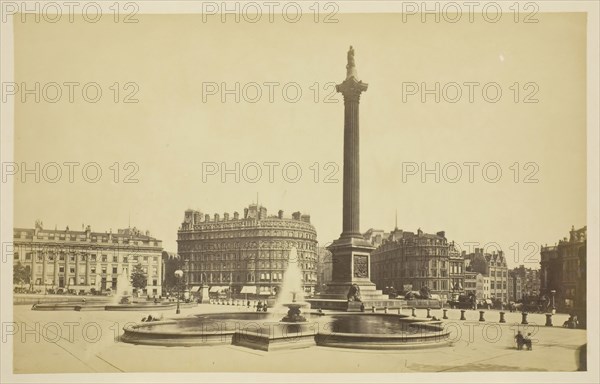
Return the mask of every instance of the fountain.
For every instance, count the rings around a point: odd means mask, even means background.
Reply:
[[[282,283],[273,311],[275,314],[288,313],[281,321],[284,322],[297,322],[306,321],[306,319],[300,315],[302,308],[309,308],[310,304],[304,301],[303,279],[301,270],[298,263],[298,256],[296,247],[292,247],[289,252],[287,269],[284,274]]]
[[[296,296],[296,292],[292,292],[293,298],[292,303],[284,304],[285,306],[289,308],[287,315],[280,321],[285,322],[290,322],[294,323],[299,322],[305,322],[307,321],[305,317],[301,315],[300,309],[302,305],[296,302],[295,298]]]
[[[130,278],[128,273],[128,269],[124,266],[122,273],[118,275],[117,282],[116,291],[113,300],[112,304],[116,304],[129,305],[132,303],[131,296],[132,298],[133,286],[131,285]]]
[[[125,326],[121,341],[137,344],[179,346],[201,346],[229,342],[234,345],[267,351],[282,349],[295,349],[317,346],[376,349],[400,349],[417,345],[445,345],[449,334],[436,322],[412,319],[405,315],[381,313],[366,313],[350,314],[342,313],[324,314],[320,312],[314,313],[310,311],[310,304],[304,300],[302,284],[302,274],[297,261],[297,250],[291,247],[288,264],[276,303],[271,313],[253,312],[202,314],[183,318],[147,323],[142,323]],[[283,314],[286,315],[280,320],[276,319]],[[302,313],[302,308],[309,309]]]

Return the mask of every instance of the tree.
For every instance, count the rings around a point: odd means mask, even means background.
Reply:
[[[131,283],[133,287],[134,288],[138,290],[143,290],[147,285],[147,275],[144,270],[141,264],[138,264],[133,267],[132,273],[131,271]]]
[[[19,262],[13,266],[13,285],[18,285],[29,284],[31,275],[30,266],[25,266]]]

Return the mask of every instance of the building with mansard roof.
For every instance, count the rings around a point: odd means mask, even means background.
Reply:
[[[317,283],[317,234],[309,215],[296,212],[290,217],[285,217],[283,211],[279,211],[277,215],[268,215],[265,207],[252,203],[244,212],[242,216],[236,211],[232,216],[225,212],[222,217],[218,214],[211,216],[195,210],[185,210],[184,219],[178,231],[178,254],[188,262],[186,267],[187,281],[192,287],[209,286],[209,292],[214,294],[224,292],[232,295],[245,294],[264,296],[276,294],[283,281],[283,275],[287,268],[290,251],[294,246],[297,250],[299,267],[302,272],[303,286],[306,294],[313,294]]]
[[[447,299],[449,298],[453,288],[450,284],[455,283],[457,289],[464,284],[462,269],[456,269],[451,282],[449,270],[452,261],[462,256],[455,249],[453,242],[448,242],[443,231],[432,234],[425,233],[420,229],[416,232],[405,231],[395,228],[386,238],[380,239],[385,232],[369,230],[364,236],[374,244],[380,244],[371,254],[371,278],[378,288],[383,290],[393,288],[399,292],[414,290],[418,291],[423,287],[428,287],[431,293]]]

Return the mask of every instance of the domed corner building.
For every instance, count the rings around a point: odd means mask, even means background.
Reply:
[[[186,262],[186,284],[192,293],[208,285],[210,297],[217,298],[260,299],[276,294],[283,281],[283,277],[288,265],[288,257],[292,246],[297,248],[299,266],[303,276],[303,287],[306,295],[313,294],[317,281],[317,233],[310,221],[310,216],[296,211],[291,217],[284,217],[283,211],[279,211],[277,215],[268,216],[266,207],[251,203],[241,218],[238,212],[234,212],[232,217],[226,212],[221,219],[220,214],[214,214],[213,218],[198,211],[186,209],[183,222],[178,232],[178,253]]]

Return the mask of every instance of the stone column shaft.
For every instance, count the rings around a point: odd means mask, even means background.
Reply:
[[[343,230],[342,237],[353,237],[360,236],[360,229],[359,222],[360,218],[359,205],[360,201],[359,188],[360,175],[359,158],[359,100],[358,96],[344,94],[345,103],[344,126],[344,162],[343,185]]]

